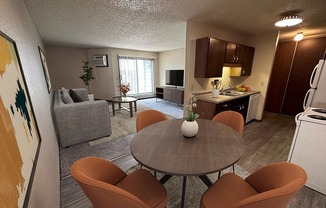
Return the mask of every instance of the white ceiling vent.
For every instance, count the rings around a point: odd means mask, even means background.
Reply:
[[[100,55],[94,55],[93,58],[93,63],[95,67],[108,67],[108,55],[102,54],[98,54]]]

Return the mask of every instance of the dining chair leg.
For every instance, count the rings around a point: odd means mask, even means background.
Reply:
[[[232,165],[233,173],[235,173],[235,165]]]
[[[156,171],[153,171],[155,178],[157,178]],[[143,166],[141,165],[143,164],[140,164],[140,168],[141,170]]]
[[[218,179],[219,179],[221,175],[221,171],[219,171],[218,175]]]

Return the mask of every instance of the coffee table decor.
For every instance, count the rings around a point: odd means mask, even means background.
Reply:
[[[126,84],[122,83],[121,85],[117,86],[124,97],[126,97],[126,95],[131,89],[130,83]]]

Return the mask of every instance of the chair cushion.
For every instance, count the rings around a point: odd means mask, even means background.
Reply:
[[[162,184],[158,181],[156,179],[153,175],[146,170],[144,169],[138,169],[127,176],[119,182],[116,186],[121,188],[129,192],[137,197],[151,207],[163,208],[166,206],[167,202],[167,193],[165,189]]]
[[[246,198],[254,195],[258,193],[256,190],[240,177],[236,175],[231,173],[227,173],[215,182],[204,194],[201,200],[201,208],[211,207],[228,208],[232,207],[236,203]]]
[[[78,102],[83,102],[82,98],[73,90],[71,88],[69,91],[69,94],[72,99],[75,103]]]
[[[62,87],[61,91],[62,89],[62,99],[65,104],[74,103],[74,102],[70,96],[67,90],[63,87]]]

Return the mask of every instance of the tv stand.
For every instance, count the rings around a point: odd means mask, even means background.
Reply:
[[[171,87],[163,86],[159,86],[161,87],[156,87],[156,99],[161,99],[179,104],[179,105],[183,105],[184,103],[184,88]]]

